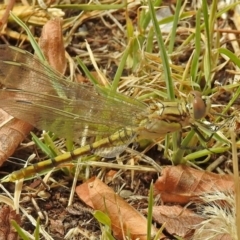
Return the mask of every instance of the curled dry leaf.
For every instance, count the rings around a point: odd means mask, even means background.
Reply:
[[[31,125],[23,121],[13,118],[0,108],[0,121],[2,126],[0,128],[0,167],[8,157],[12,155],[19,144],[23,141],[25,137],[33,128]]]
[[[57,18],[53,20],[49,20],[44,26],[42,30],[42,34],[39,40],[39,45],[48,61],[51,66],[56,70],[63,74],[65,72],[66,68],[66,62],[64,44],[62,36],[62,33],[61,20]]]
[[[201,200],[197,197],[205,193],[209,193],[217,191],[221,191],[230,192],[234,190],[234,184],[232,176],[228,175],[224,175],[216,174],[204,171],[197,170],[186,166],[175,166],[171,167],[167,167],[163,169],[162,174],[158,179],[155,184],[155,194],[161,194],[161,199],[165,202],[173,202],[183,204],[195,200]]]
[[[98,179],[92,178],[87,182],[81,185],[76,188],[76,192],[81,200],[96,210],[99,210],[107,214],[111,220],[113,235],[118,239],[124,239],[129,233],[132,239],[136,239],[143,240],[147,239],[146,232],[147,234],[147,219],[142,215],[135,209],[127,203],[120,197],[110,188]],[[152,235],[156,235],[156,229],[152,226]]]
[[[42,50],[49,61],[50,65],[57,70],[62,73],[64,73],[66,66],[65,53],[63,40],[61,26],[61,22],[58,18],[54,20],[50,20],[43,29],[41,39],[41,43],[40,43]],[[0,123],[6,122],[6,124],[1,126],[0,131],[0,167],[6,159],[13,154],[18,145],[23,141],[25,137],[33,128],[31,125],[26,122],[16,119],[12,119],[11,121],[7,122],[7,119],[12,117],[2,110],[0,112]],[[35,86],[40,88],[35,90],[38,91],[47,92],[52,89],[46,89],[42,86]],[[28,78],[26,72],[26,81],[32,78]]]
[[[15,213],[17,212],[16,211],[11,209],[10,207],[5,205],[0,210],[0,239],[2,239],[13,240],[18,239],[18,235],[15,230],[11,224],[11,220],[15,220],[19,226],[21,222],[20,219],[20,215]]]

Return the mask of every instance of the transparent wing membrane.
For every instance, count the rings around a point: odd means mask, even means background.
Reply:
[[[120,100],[116,98],[103,96],[97,93],[94,88],[68,81],[55,71],[40,61],[32,55],[22,50],[6,46],[0,48],[0,82],[6,87],[0,91],[0,107],[13,116],[30,123],[37,128],[53,131],[58,135],[63,137],[74,136],[74,139],[81,137],[87,128],[89,136],[98,135],[106,136],[125,126],[136,127],[137,125],[135,119],[138,114],[146,110],[146,106],[132,99],[127,102]]]

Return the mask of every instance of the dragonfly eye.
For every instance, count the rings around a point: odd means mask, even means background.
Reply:
[[[195,119],[200,119],[204,117],[205,117],[208,112],[210,108],[210,103],[209,99],[203,99],[202,94],[200,92],[196,91],[191,91],[189,95],[190,98],[190,102],[192,106],[192,117]]]

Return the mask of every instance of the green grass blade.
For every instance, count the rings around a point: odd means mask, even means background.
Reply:
[[[175,11],[173,24],[172,29],[170,40],[169,47],[168,45],[168,50],[169,54],[173,52],[173,50],[175,42],[176,35],[178,23],[179,22],[180,10],[181,10],[182,0],[178,0],[177,3],[176,9]]]
[[[120,63],[118,67],[112,83],[111,89],[112,93],[115,93],[116,92],[119,85],[119,82],[122,75],[122,73],[126,64],[127,59],[129,55],[131,44],[132,46],[132,42],[131,39],[128,45],[123,53]]]
[[[102,211],[96,210],[93,215],[96,220],[97,218],[97,221],[104,225],[109,226],[107,227],[111,228],[111,219],[109,218],[107,214],[103,213]]]
[[[142,11],[141,11],[139,19],[139,23],[140,29],[145,31],[149,25],[149,24],[151,20],[151,14],[148,10],[147,12],[145,9]],[[153,4],[154,6],[155,7],[160,6],[162,2],[162,0],[155,0]]]
[[[29,38],[31,44],[35,52],[35,53],[41,61],[46,61],[45,57],[38,45],[38,44],[35,39],[33,35],[32,34],[32,33],[25,23],[12,12],[10,12],[10,15],[16,23],[18,23],[26,32]]]
[[[151,0],[148,0],[149,8],[149,10],[153,24],[154,29],[155,31],[158,44],[160,52],[160,58],[162,59],[162,63],[163,67],[165,81],[167,89],[168,99],[173,101],[175,100],[174,85],[173,83],[171,71],[169,63],[170,61],[167,54],[165,45],[163,39],[162,35],[156,16],[155,10],[153,4]],[[176,151],[177,149],[177,145],[178,133],[174,133],[173,136],[173,151]]]
[[[33,140],[35,143],[41,150],[42,151],[48,156],[53,158],[56,157],[56,154],[45,144],[32,132],[31,131],[31,135],[33,139]]]
[[[200,26],[201,10],[199,9],[196,16],[196,23],[195,40],[195,49],[191,66],[190,75],[191,75],[191,79],[193,82],[197,82],[199,66],[199,60],[201,52],[201,33]]]
[[[240,59],[233,53],[227,49],[223,48],[219,48],[221,49],[218,49],[218,51],[220,54],[224,54],[225,55],[238,67],[240,67]],[[226,106],[223,111],[222,114],[225,114],[237,99],[239,97],[240,93],[240,86],[239,86],[236,91],[235,93]]]
[[[83,71],[87,77],[92,83],[95,87],[98,85],[99,85],[99,83],[96,79],[90,72],[86,66],[83,62],[79,57],[76,57],[77,62],[80,66]]]
[[[148,0],[149,6],[149,10],[153,24],[153,26],[155,31],[158,44],[160,52],[160,57],[162,60],[164,75],[167,88],[167,91],[169,100],[174,100],[175,98],[174,88],[173,81],[171,76],[171,72],[169,63],[169,59],[166,50],[162,35],[156,16],[155,11],[153,4],[151,0]]]
[[[15,220],[11,220],[11,223],[12,225],[16,230],[19,236],[20,238],[21,236],[21,239],[25,240],[29,240],[29,238],[19,225],[17,223]]]
[[[216,148],[213,148],[200,150],[196,152],[191,153],[184,157],[183,161],[185,161],[182,163],[186,163],[188,161],[195,161],[197,159],[204,157],[208,155],[210,155],[214,153],[223,153],[230,150],[230,147],[220,147]]]
[[[39,240],[40,238],[40,218],[38,217],[35,230],[34,229],[34,234],[35,240]]]
[[[149,191],[148,206],[147,223],[147,239],[151,239],[152,237],[152,232],[151,234],[152,226],[152,222],[153,208],[154,204],[153,189],[153,185],[152,181],[150,187]]]
[[[208,6],[206,0],[204,0],[202,1],[202,5],[204,20],[204,28],[206,36],[206,49],[204,57],[204,73],[205,77],[208,87],[209,88],[210,88],[211,82],[210,83],[211,77],[210,78],[211,73],[211,52],[212,48],[211,47],[211,43],[210,41],[211,37],[209,25],[209,21]]]
[[[219,48],[218,51],[220,54],[224,54],[225,55],[235,64],[240,68],[240,61],[239,57],[234,54],[234,53],[229,50],[225,48]]]

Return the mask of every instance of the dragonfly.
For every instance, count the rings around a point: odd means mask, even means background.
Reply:
[[[39,129],[50,131],[56,133],[60,137],[70,138],[78,142],[81,137],[101,136],[102,139],[58,156],[32,165],[21,169],[12,173],[5,178],[4,181],[15,181],[24,178],[29,178],[37,174],[82,156],[93,154],[108,158],[112,158],[123,152],[127,147],[131,143],[138,139],[155,139],[180,130],[185,127],[193,126],[195,121],[197,121],[204,117],[209,112],[209,102],[204,99],[199,91],[190,91],[190,102],[180,101],[159,101],[146,104],[130,97],[124,96],[120,94],[110,95],[104,95],[99,91],[90,86],[70,81],[47,64],[28,52],[13,46],[5,45],[0,45],[0,83],[4,86],[0,91],[0,107],[15,118],[23,120],[29,123]]]

